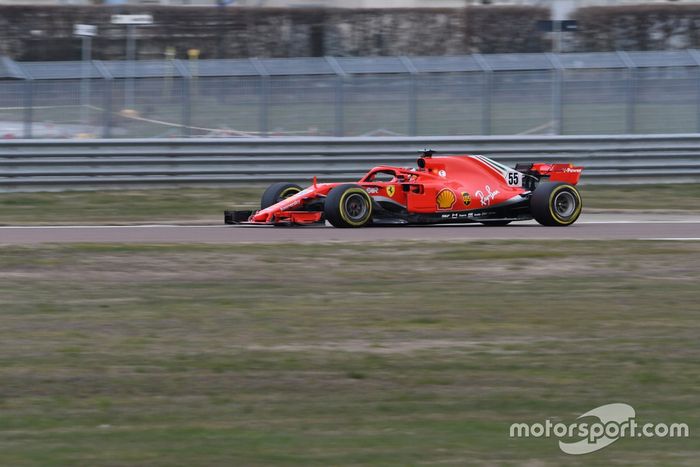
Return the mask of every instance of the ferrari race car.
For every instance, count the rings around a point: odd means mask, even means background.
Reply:
[[[315,177],[312,186],[305,189],[293,183],[276,183],[267,188],[262,197],[260,211],[225,211],[225,224],[240,224],[303,225],[327,221],[335,227],[352,228],[374,225],[396,225],[454,223],[478,223],[494,226],[506,225],[513,221],[535,220],[545,226],[567,226],[573,224],[580,215],[582,207],[581,197],[576,187],[583,168],[561,163],[518,163],[514,169],[480,155],[460,155],[433,157],[434,151],[426,150],[418,160],[416,169],[382,166],[374,167],[356,183],[317,183]]]

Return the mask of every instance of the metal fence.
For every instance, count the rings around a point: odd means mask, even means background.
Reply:
[[[700,134],[687,135],[547,136],[461,137],[322,137],[162,139],[64,140],[19,140],[0,143],[0,191],[33,191],[103,187],[206,184],[223,185],[278,181],[298,181],[308,183],[315,174],[322,181],[357,180],[373,165],[390,164],[407,167],[414,166],[418,155],[417,148],[428,146],[444,154],[485,154],[513,167],[517,162],[540,161],[574,162],[585,167],[582,183],[674,183],[700,181]]]
[[[553,54],[503,54],[444,57],[408,57],[205,60],[193,61],[170,60],[63,62],[15,62],[7,58],[0,59],[0,138],[105,138],[255,136],[373,136],[559,134],[687,133],[700,131],[700,50],[659,52],[621,52]]]

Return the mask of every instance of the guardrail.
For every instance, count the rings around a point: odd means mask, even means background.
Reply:
[[[700,134],[682,135],[536,136],[470,137],[322,137],[211,139],[13,140],[0,142],[0,191],[34,191],[131,185],[152,186],[167,184],[209,184],[218,185],[289,180],[308,180],[316,174],[322,180],[355,180],[375,164],[413,166],[421,148],[427,147],[444,154],[465,153],[486,155],[509,165],[530,161],[552,161],[571,162],[585,166],[582,183],[669,183],[700,181]]]

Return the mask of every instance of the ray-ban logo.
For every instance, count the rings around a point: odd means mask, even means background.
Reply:
[[[612,403],[595,408],[579,416],[574,423],[555,423],[546,419],[544,423],[513,423],[510,427],[510,438],[547,438],[554,437],[558,438],[559,448],[566,454],[579,455],[595,452],[608,446],[623,437],[636,438],[670,438],[689,437],[689,426],[685,423],[638,423],[636,419],[636,412],[630,405],[622,403]]]

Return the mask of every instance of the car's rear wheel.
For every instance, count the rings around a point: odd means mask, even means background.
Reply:
[[[572,224],[577,220],[580,215],[582,207],[582,202],[580,194],[576,188],[570,184],[559,182],[545,182],[539,184],[533,193],[530,202],[530,207],[533,217],[541,224],[547,226],[567,226]]]
[[[275,183],[269,186],[264,192],[261,199],[261,209],[265,209],[279,202],[284,199],[294,195],[302,191],[302,188],[296,184],[285,182],[278,182],[280,183]]]
[[[329,193],[325,201],[324,208],[325,219],[329,221],[334,227],[345,228],[361,227],[370,223],[372,215],[372,200],[370,196],[364,189],[357,185],[351,184],[336,186]]]

